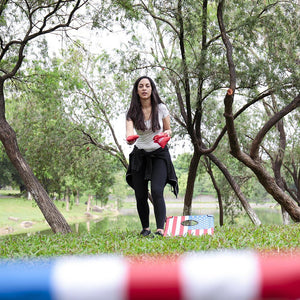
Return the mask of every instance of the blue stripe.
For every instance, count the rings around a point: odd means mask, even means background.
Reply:
[[[53,262],[46,260],[20,261],[0,261],[0,299],[3,300],[15,299],[34,300],[51,300],[50,282],[51,272]]]

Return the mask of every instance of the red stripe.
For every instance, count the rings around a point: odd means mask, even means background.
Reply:
[[[180,223],[179,237],[180,236],[182,236],[184,231],[184,227],[181,223],[186,220],[186,217],[185,216],[181,216],[183,217],[179,217],[181,218]]]
[[[128,278],[129,282],[128,287],[128,300],[141,300],[139,299],[148,300],[161,300],[177,300],[181,299],[180,289],[179,262],[173,261],[162,260],[158,262],[156,261],[138,262],[134,262],[130,264],[129,269],[129,273]]]
[[[299,256],[292,257],[284,256],[272,255],[274,256],[263,256],[259,257],[259,260],[262,280],[261,285],[262,288],[261,293],[262,299],[300,299],[300,261]]]
[[[174,217],[173,218],[173,223],[172,232],[172,236],[176,235],[175,234],[177,222],[177,216],[176,216]]]

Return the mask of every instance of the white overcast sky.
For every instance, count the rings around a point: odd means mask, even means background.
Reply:
[[[126,32],[116,25],[113,31],[103,30],[99,31],[82,28],[78,30],[73,30],[67,33],[75,39],[78,39],[83,42],[86,48],[92,53],[98,54],[103,50],[108,51],[115,49],[121,49],[122,45],[128,43],[128,37],[126,34]],[[125,115],[117,119],[114,123],[116,127],[115,130],[124,152],[127,157],[132,150],[132,146],[127,146],[125,139]],[[47,38],[49,45],[49,53],[51,57],[55,52],[58,56],[60,50],[63,46],[64,42],[64,34],[49,34]],[[191,147],[190,143],[188,139],[183,141],[176,141],[171,142],[174,147],[170,152],[174,158],[179,154],[185,152],[191,152]],[[141,29],[144,35],[145,30]],[[128,95],[130,97],[131,90]]]

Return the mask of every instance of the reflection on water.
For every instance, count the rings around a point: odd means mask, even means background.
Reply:
[[[109,230],[130,231],[138,231],[142,230],[136,208],[126,209],[120,209],[120,215],[112,217],[108,217],[101,219],[91,220],[71,225],[71,228],[74,233],[97,232],[105,233]],[[271,208],[254,208],[263,225],[278,224],[278,225],[282,224],[281,209]],[[208,214],[214,216],[214,225],[219,227],[219,211],[215,208],[196,208],[193,211],[193,215],[204,215]],[[177,207],[177,208],[167,207],[167,216],[182,216],[182,209]],[[238,224],[252,224],[249,218],[244,212],[243,215],[237,220]],[[150,213],[150,227],[154,230],[156,229],[155,220],[152,207]],[[52,234],[52,230],[48,230],[41,232],[44,234]],[[224,224],[229,223],[225,216]]]
[[[125,215],[121,215],[114,217],[108,217],[101,220],[92,220],[72,225],[72,230],[77,233],[82,232],[105,232],[112,229],[114,230],[125,231],[129,230],[130,231],[134,230],[141,231],[141,226],[136,210],[132,208],[131,213],[127,210]],[[282,220],[280,210],[275,209],[263,208],[255,209],[255,210],[263,225],[278,224],[282,224]],[[219,226],[219,213],[216,209],[210,208],[212,209],[200,209],[193,211],[193,215],[203,215],[207,214],[214,215],[214,222],[215,226]],[[167,215],[170,216],[182,215],[182,211],[177,209],[167,210]],[[252,223],[251,222],[248,216],[246,214],[237,221],[242,224]],[[155,223],[155,219],[152,211],[150,215],[150,226],[153,230],[156,228]],[[226,218],[225,223],[226,225]]]
[[[281,211],[278,207],[278,209],[274,208],[262,208],[258,209],[255,209],[255,211],[263,224],[276,224],[278,225],[283,224],[282,219]]]
[[[72,231],[77,233],[82,232],[105,232],[112,229],[115,230],[125,231],[128,230],[140,230],[141,225],[140,224],[139,219],[137,215],[118,215],[120,216],[112,217],[107,217],[103,219],[99,220],[90,220],[86,222],[79,223],[71,225],[71,227]],[[151,217],[151,223],[154,223],[154,218]]]

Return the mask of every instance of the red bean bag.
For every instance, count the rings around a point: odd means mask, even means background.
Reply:
[[[166,133],[162,132],[158,134],[153,137],[154,142],[159,144],[162,148],[164,148],[170,139],[171,137]]]
[[[137,140],[139,137],[139,135],[130,135],[132,136],[128,136],[126,140],[129,142]]]

